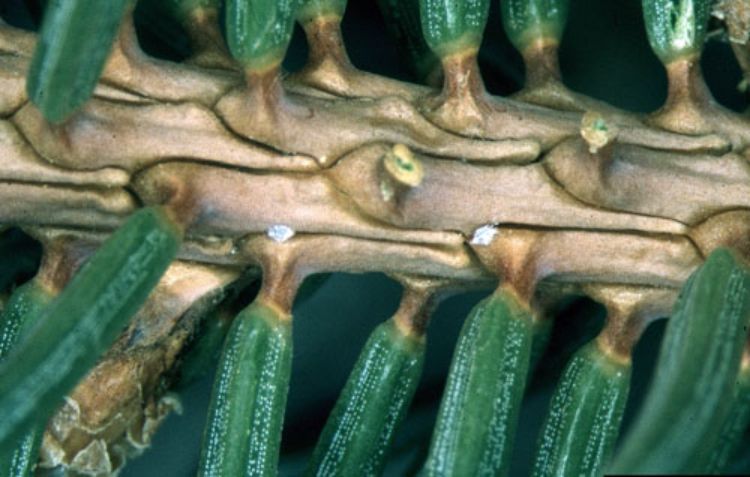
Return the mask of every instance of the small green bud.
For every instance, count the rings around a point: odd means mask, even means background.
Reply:
[[[439,57],[444,57],[465,50],[473,49],[478,50],[487,20],[489,7],[489,0],[420,0],[420,9],[422,29],[426,42]]]
[[[698,55],[702,48],[704,41],[712,4],[712,0],[643,0],[644,17],[649,40],[652,48],[661,61],[666,64],[680,58]]]
[[[260,71],[278,64],[282,61],[290,41],[293,29],[295,11],[298,4],[296,0],[227,0],[226,7],[226,29],[229,48],[233,56],[246,68],[250,70]]]
[[[502,18],[505,30],[510,40],[518,50],[522,51],[535,40],[542,39],[552,39],[559,42],[566,24],[569,8],[569,0],[501,0]]]

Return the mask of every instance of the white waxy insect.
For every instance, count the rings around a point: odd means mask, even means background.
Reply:
[[[276,242],[281,243],[285,242],[292,238],[295,234],[295,231],[290,227],[286,225],[280,224],[269,226],[266,233],[268,237]]]
[[[492,224],[486,224],[476,229],[471,237],[470,244],[473,245],[487,246],[493,241],[498,232],[498,230],[496,226]]]

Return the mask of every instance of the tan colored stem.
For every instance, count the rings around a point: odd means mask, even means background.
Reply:
[[[258,258],[263,270],[263,281],[257,300],[274,309],[281,319],[291,319],[293,303],[299,288],[306,276],[296,265],[296,250],[285,244],[270,244],[270,239],[266,239],[268,243],[263,252]]]
[[[340,24],[341,18],[334,16],[326,16],[322,17],[317,17],[303,24],[303,27],[308,39],[308,59],[305,69],[320,69],[324,63],[331,63],[332,67],[340,68],[345,70],[352,68],[351,63],[346,51],[341,34]]]
[[[429,100],[425,105],[427,115],[434,122],[442,127],[454,131],[460,131],[465,134],[482,136],[485,128],[485,117],[490,110],[486,90],[478,67],[476,50],[469,50],[442,58],[444,78],[441,94]]]
[[[669,87],[666,103],[661,109],[648,118],[649,123],[677,133],[694,135],[715,133],[726,138],[735,150],[741,151],[750,145],[750,119],[733,113],[715,102],[703,79],[698,56],[675,60],[666,66]]]
[[[533,89],[541,87],[546,84],[552,82],[560,82],[561,80],[558,57],[558,49],[559,45],[556,40],[542,38],[532,43],[521,52],[524,62],[526,70],[526,79],[524,89]]]
[[[400,330],[406,335],[422,339],[427,329],[431,315],[445,293],[455,289],[458,284],[450,280],[429,278],[424,276],[402,275],[397,275],[394,277],[402,283],[404,290],[399,307],[393,318]]]
[[[668,93],[665,105],[650,118],[651,123],[672,131],[694,135],[711,133],[712,129],[705,115],[706,109],[712,105],[712,97],[703,79],[698,58],[693,57],[678,60],[666,65],[668,82]]]
[[[694,154],[707,146],[696,138],[647,128],[623,128],[605,161],[595,164],[579,134],[581,116],[485,95],[473,56],[455,57],[457,74],[446,80],[446,96],[458,95],[490,105],[484,126],[495,139],[448,131],[427,120],[415,103],[401,96],[337,97],[315,89],[285,91],[277,70],[252,73],[244,86],[238,73],[213,71],[145,58],[136,46],[128,20],[95,97],[67,125],[63,135],[49,126],[12,81],[0,94],[19,109],[4,110],[0,125],[0,223],[66,229],[101,240],[142,204],[181,204],[190,225],[180,257],[207,262],[246,265],[261,260],[252,245],[276,224],[295,230],[296,259],[304,265],[299,274],[321,271],[373,271],[441,276],[473,284],[505,278],[530,300],[539,284],[546,281],[562,286],[601,283],[667,288],[672,294],[711,248],[724,244],[744,244],[750,209],[750,175],[745,157],[715,149],[706,154]],[[422,171],[389,202],[382,191],[382,159],[396,144],[407,146]],[[12,73],[27,64],[34,35],[1,27],[0,32],[0,71]],[[473,235],[484,226],[496,227],[495,244],[474,243]],[[649,135],[648,148],[631,142]]]
[[[285,99],[284,89],[281,82],[281,69],[280,64],[276,64],[263,71],[255,71],[247,70],[245,73],[246,88],[245,93],[245,97],[247,112],[253,116],[253,122],[264,123],[274,126],[278,124],[278,116],[277,111],[284,107]]]
[[[623,285],[599,285],[584,287],[584,291],[594,300],[603,304],[607,311],[606,325],[597,338],[598,345],[604,352],[614,359],[623,363],[629,363],[635,346],[649,323],[655,319],[670,315],[673,298],[663,290],[634,287]]]
[[[424,336],[433,306],[431,303],[431,293],[410,288],[405,288],[399,308],[393,318],[398,328],[404,335],[419,338]]]

